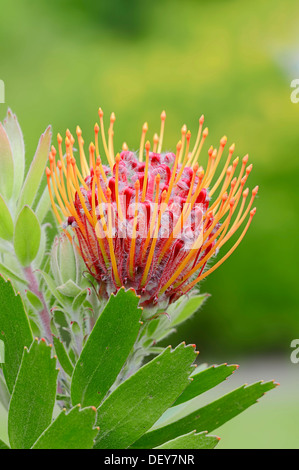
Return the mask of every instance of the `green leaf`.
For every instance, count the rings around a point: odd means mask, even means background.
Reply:
[[[5,443],[1,440],[0,441],[0,450],[9,449],[11,448]]]
[[[49,126],[41,136],[39,142],[34,158],[32,162],[23,186],[21,195],[19,199],[18,206],[18,211],[25,205],[31,206],[37,194],[45,168],[48,157],[50,147],[51,139],[51,127]]]
[[[230,393],[207,405],[194,411],[186,416],[174,422],[149,432],[142,436],[131,448],[149,449],[163,444],[164,442],[175,439],[183,433],[186,434],[196,429],[197,432],[204,431],[210,432],[219,427],[252,405],[269,390],[275,388],[276,384],[273,381],[269,382],[260,382],[250,385],[244,385]]]
[[[74,368],[66,351],[62,342],[57,337],[53,335],[53,342],[58,359],[59,362],[64,371],[71,377],[73,373]]]
[[[14,230],[13,221],[10,212],[4,200],[0,194],[0,218],[1,222],[0,227],[0,238],[10,241],[13,237],[13,228]]]
[[[47,428],[34,445],[32,449],[90,449],[93,447],[94,439],[98,433],[98,429],[94,428],[96,417],[96,408],[91,407],[80,409],[80,406],[76,406],[67,413],[63,410],[52,424]]]
[[[14,236],[14,244],[15,252],[22,266],[28,266],[35,258],[38,252],[40,242],[41,234],[41,230],[40,225],[36,216],[29,206],[24,206],[18,217],[15,227]]]
[[[167,442],[161,445],[156,447],[156,449],[213,449],[218,443],[220,439],[215,436],[209,436],[206,432],[196,433],[196,430],[189,433]]]
[[[116,294],[111,296],[105,308],[98,319],[91,333],[79,358],[74,371],[71,388],[72,404],[80,403],[84,406],[92,405],[97,407],[105,396],[115,381],[129,354],[136,340],[140,326],[141,309],[138,308],[139,299],[133,290],[126,291],[122,288]]]
[[[1,263],[0,264],[0,276],[1,274],[7,278],[5,279],[12,279],[22,284],[26,285],[28,284],[27,280],[22,278],[17,274],[10,269],[5,265]]]
[[[44,308],[42,301],[39,298],[39,297],[29,290],[26,290],[26,296],[31,305],[33,306],[35,310],[40,311],[42,311]]]
[[[0,373],[0,402],[3,406],[5,410],[8,410],[9,406],[10,396],[10,394],[7,387],[5,382],[4,379]]]
[[[0,124],[0,169],[1,167],[0,176],[0,191],[2,195],[7,201],[11,199],[13,191],[14,171],[14,164],[12,151],[8,136],[1,122]]]
[[[191,374],[192,381],[182,394],[176,401],[173,405],[174,406],[181,404],[189,400],[194,398],[216,386],[222,382],[234,372],[238,367],[237,365],[231,365],[224,364],[217,366],[212,366],[195,374]]]
[[[183,322],[189,318],[198,311],[198,310],[203,304],[209,295],[205,294],[201,294],[203,295],[198,295],[185,298],[183,296],[182,304],[179,308],[178,306],[179,314],[177,315],[171,315],[171,319],[172,317],[173,319],[171,322],[171,327],[177,326],[178,325]]]
[[[10,282],[11,281],[5,281],[1,275],[0,278],[0,339],[4,341],[5,349],[5,364],[3,364],[3,371],[7,386],[10,392],[12,392],[22,359],[23,351],[25,346],[29,347],[33,340],[32,334],[27,316],[25,312],[23,303],[20,294],[16,295]]]
[[[17,119],[15,114],[8,108],[7,117],[4,119],[3,124],[6,132],[9,139],[12,151],[14,164],[14,178],[13,193],[15,198],[18,198],[20,193],[23,182],[24,177],[25,165],[25,149],[23,136]]]
[[[69,279],[63,285],[57,286],[57,290],[62,294],[67,297],[72,297],[72,298],[76,297],[80,292],[81,294],[81,289],[75,284],[73,280]]]
[[[183,342],[176,349],[166,348],[163,353],[145,365],[113,391],[98,409],[98,423],[100,427],[100,432],[97,438],[95,448],[113,449],[126,448],[131,445],[143,435],[173,403],[189,383],[189,376],[192,370],[191,365],[196,358],[196,354],[192,346],[186,346]]]
[[[41,434],[51,423],[56,394],[57,378],[56,362],[55,358],[51,358],[51,347],[42,339],[40,342],[34,341],[29,351],[25,348],[21,365],[10,403],[10,407],[8,417],[8,431],[10,443],[12,448],[23,449],[31,448]]]
[[[41,224],[44,220],[49,210],[50,210],[51,204],[50,200],[48,187],[46,186],[40,198],[35,211],[37,218]]]

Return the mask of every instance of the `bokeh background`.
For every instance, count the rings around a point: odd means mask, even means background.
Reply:
[[[113,110],[116,115],[115,131],[116,149],[125,140],[132,149],[138,148],[142,123],[148,120],[150,136],[159,129],[159,116],[163,108],[167,112],[165,148],[174,149],[184,122],[195,135],[199,117],[203,112],[209,129],[208,143],[201,159],[205,163],[209,144],[216,146],[223,134],[227,135],[229,143],[236,142],[236,155],[241,157],[248,153],[254,168],[249,181],[252,188],[259,183],[258,212],[245,240],[231,258],[202,284],[202,291],[211,294],[203,309],[171,338],[172,345],[183,339],[197,343],[203,362],[238,362],[242,367],[229,382],[230,389],[242,382],[264,378],[273,378],[281,381],[281,387],[270,394],[260,404],[220,429],[221,447],[299,447],[299,366],[290,362],[290,340],[299,337],[298,286],[299,124],[299,105],[291,102],[291,81],[299,76],[299,2],[271,0],[245,2],[234,0],[211,1],[191,0],[153,0],[149,3],[138,0],[84,0],[16,0],[9,2],[0,0],[0,78],[5,82],[6,104],[0,104],[0,121],[4,118],[9,105],[17,115],[25,137],[28,166],[32,158],[39,136],[50,122],[55,135],[69,127],[73,133],[77,124],[81,125],[86,143],[92,138],[98,107],[103,107],[106,119]],[[0,425],[0,434],[5,435],[4,427]]]

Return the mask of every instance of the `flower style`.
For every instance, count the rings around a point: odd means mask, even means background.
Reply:
[[[235,174],[239,161],[238,157],[231,162],[235,146],[230,146],[222,169],[216,173],[228,139],[222,137],[218,150],[210,146],[206,171],[199,165],[198,159],[208,134],[208,128],[203,129],[204,117],[200,116],[198,132],[193,147],[190,146],[191,133],[184,124],[181,130],[181,138],[176,147],[176,154],[162,151],[166,113],[162,111],[160,135],[154,134],[152,152],[150,142],[146,141],[147,123],[143,124],[139,153],[129,151],[127,144],[123,144],[121,153],[115,155],[113,142],[115,115],[111,114],[107,141],[104,128],[103,111],[99,108],[100,126],[94,125],[95,141],[89,145],[89,161],[85,155],[81,128],[76,128],[79,149],[80,169],[75,158],[75,140],[70,131],[66,131],[65,145],[66,153],[62,150],[62,136],[58,134],[58,159],[56,164],[56,149],[52,146],[49,158],[50,166],[46,170],[49,192],[54,212],[66,235],[79,251],[89,271],[99,284],[99,294],[105,298],[123,286],[134,289],[141,298],[141,305],[149,307],[159,306],[163,308],[191,290],[194,286],[221,265],[239,245],[249,227],[256,210],[251,208],[258,189],[254,188],[250,197],[248,188],[243,189],[253,166],[247,166],[248,154],[243,158],[240,170]],[[206,264],[228,241],[246,221],[245,226],[235,243],[218,262],[208,269]],[[108,164],[104,164],[99,153],[99,132]],[[70,230],[75,232],[76,237],[71,237]]]

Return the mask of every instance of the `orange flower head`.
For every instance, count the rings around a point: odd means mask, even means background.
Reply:
[[[143,124],[139,152],[130,151],[127,144],[123,144],[122,151],[115,155],[113,142],[115,115],[111,114],[107,139],[104,127],[103,111],[99,108],[100,125],[94,126],[95,140],[90,145],[86,156],[81,128],[76,129],[79,158],[75,159],[75,139],[68,129],[66,133],[64,154],[62,147],[62,136],[58,134],[58,158],[56,162],[56,149],[52,146],[49,158],[50,164],[46,170],[49,192],[54,212],[65,233],[78,249],[88,270],[98,283],[100,296],[107,297],[123,286],[135,289],[143,306],[165,308],[191,289],[223,263],[239,245],[249,227],[256,210],[251,208],[259,187],[254,188],[249,198],[249,190],[245,185],[252,168],[246,155],[239,164],[239,157],[233,160],[234,144],[225,152],[227,137],[221,138],[218,149],[211,147],[208,151],[208,162],[205,170],[197,163],[209,130],[203,127],[204,117],[200,116],[198,133],[191,146],[191,133],[184,124],[181,130],[181,138],[176,147],[176,153],[162,151],[166,113],[162,111],[160,133],[153,136],[153,147],[146,138],[148,123]],[[240,229],[240,233],[233,246],[211,267],[207,269],[207,263],[230,239]],[[105,164],[99,153],[99,134],[106,160]]]

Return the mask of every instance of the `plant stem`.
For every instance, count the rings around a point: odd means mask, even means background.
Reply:
[[[43,294],[39,290],[38,283],[35,275],[33,271],[31,266],[24,268],[25,276],[29,284],[28,286],[31,291],[40,299],[44,307],[39,313],[40,318],[43,326],[46,337],[46,339],[50,341],[52,335],[50,325],[50,315],[48,311],[47,306]]]

